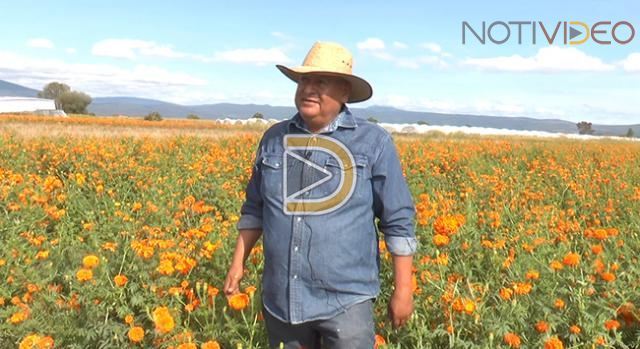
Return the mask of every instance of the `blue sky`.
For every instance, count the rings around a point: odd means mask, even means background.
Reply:
[[[342,1],[305,2],[301,1],[102,1],[23,1],[1,2],[0,79],[39,89],[50,81],[62,81],[93,96],[133,96],[159,99],[184,104],[198,104],[223,102],[292,105],[295,86],[275,68],[274,64],[299,65],[313,42],[320,40],[340,42],[354,54],[354,73],[368,80],[374,87],[374,97],[361,105],[388,105],[409,110],[549,118],[612,124],[640,123],[640,3],[636,1],[542,1],[530,2]],[[551,30],[558,21],[581,21],[590,26],[599,21],[613,22],[599,28],[607,31],[600,40],[610,40],[613,23],[628,21],[637,33],[629,44],[600,45],[590,40],[580,45],[565,45],[559,38],[553,46],[544,41],[539,27],[535,46],[530,42],[531,26],[523,26],[524,44],[517,45],[517,27],[511,25],[511,38],[504,44],[480,43],[472,37],[462,44],[462,22],[466,21],[479,31],[482,21],[540,21]],[[622,25],[615,31],[622,40],[630,36],[629,28]],[[507,31],[495,26],[495,37],[504,37]]]

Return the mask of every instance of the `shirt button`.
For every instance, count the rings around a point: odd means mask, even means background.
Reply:
[[[295,252],[297,252],[299,248],[297,247],[299,246],[295,246],[294,249]]]
[[[299,222],[303,219],[301,217],[297,217],[297,221]]]
[[[297,279],[297,275],[295,275],[294,274],[293,279]]]

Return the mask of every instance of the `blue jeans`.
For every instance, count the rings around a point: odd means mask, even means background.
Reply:
[[[317,320],[295,325],[283,322],[272,316],[267,310],[263,309],[264,318],[271,348],[300,349],[298,348],[311,349],[329,348],[334,349],[373,349],[375,338],[373,312],[373,303],[371,299],[352,306],[342,313],[332,318],[324,320]]]

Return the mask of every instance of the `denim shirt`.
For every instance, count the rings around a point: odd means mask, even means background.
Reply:
[[[299,114],[288,120],[275,124],[265,132],[260,142],[237,229],[263,229],[264,269],[262,279],[262,295],[264,307],[270,314],[284,322],[295,324],[334,317],[352,305],[378,296],[380,290],[379,267],[378,230],[382,232],[389,252],[394,255],[411,255],[415,253],[417,244],[414,231],[415,210],[391,136],[379,126],[364,120],[355,118],[347,107],[319,134],[310,133]],[[380,218],[376,228],[375,218]]]

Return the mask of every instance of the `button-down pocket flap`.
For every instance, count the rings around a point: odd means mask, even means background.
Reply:
[[[368,163],[368,157],[365,155],[356,154],[355,156],[354,154],[354,159],[356,166],[362,168],[367,167]],[[339,163],[337,159],[333,157],[329,157],[326,161],[325,163],[325,167],[331,167],[342,168]],[[350,164],[345,164],[345,169],[347,169],[351,168]]]
[[[262,164],[270,168],[275,169],[280,169],[282,165],[282,157],[277,155],[264,155],[262,160]]]

